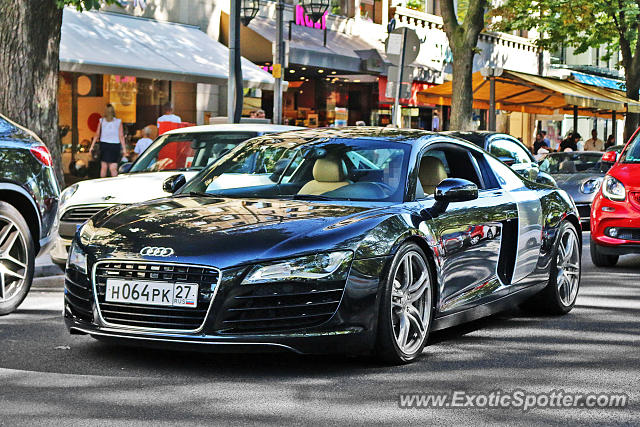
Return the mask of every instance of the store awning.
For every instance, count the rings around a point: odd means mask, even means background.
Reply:
[[[62,34],[60,46],[60,70],[65,71],[85,73],[129,75],[138,77],[212,84],[226,84],[228,77],[228,48],[217,41],[212,39],[196,27],[135,17],[118,13],[88,12],[80,13],[70,8],[65,8],[63,12]],[[243,86],[269,89],[273,88],[274,80],[271,75],[246,59],[242,57]]]
[[[620,80],[589,74],[578,72],[572,71],[571,74],[574,80],[580,83],[584,84],[608,89],[619,90],[625,90],[625,82]]]
[[[606,90],[599,91],[581,84],[568,80],[546,77],[511,71],[504,71],[502,75],[495,78],[495,94],[496,108],[502,110],[541,114],[573,113],[574,106],[577,106],[580,115],[609,117],[612,112],[624,114],[628,111],[633,111],[640,107],[640,103],[630,100],[619,94],[613,94]],[[448,82],[421,92],[418,96],[419,102],[443,105],[451,105],[452,82]],[[474,108],[483,109],[489,109],[490,93],[489,79],[476,72],[473,76],[473,102]]]
[[[385,58],[378,53],[377,59],[370,54],[363,58],[363,52],[376,48],[360,37],[343,33],[338,31],[327,30],[327,41],[325,47],[324,40],[324,30],[308,27],[287,22],[284,29],[284,38],[289,42],[289,64],[294,64],[354,73],[371,72],[375,73],[384,72],[384,63],[378,63]],[[272,45],[276,36],[276,23],[274,19],[258,16],[251,21],[249,27],[241,27],[241,47],[243,54],[255,62],[273,62]],[[223,36],[228,37],[228,15],[223,12],[221,18],[221,27]],[[374,59],[377,64],[367,63],[367,59]],[[367,66],[372,69],[374,64],[376,69],[367,70]]]

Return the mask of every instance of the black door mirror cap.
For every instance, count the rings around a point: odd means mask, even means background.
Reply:
[[[448,203],[462,202],[478,199],[478,188],[476,184],[468,180],[457,178],[447,178],[440,182],[435,189],[435,197],[436,201]]]
[[[163,191],[173,194],[185,184],[186,184],[186,177],[182,174],[176,174],[178,175],[173,175],[167,178],[163,183]]]

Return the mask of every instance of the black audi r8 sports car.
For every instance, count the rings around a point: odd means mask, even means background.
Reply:
[[[236,348],[284,349],[302,353],[373,353],[387,361],[402,363],[418,358],[431,331],[466,322],[521,303],[540,311],[562,314],[571,311],[578,292],[581,268],[581,233],[576,207],[564,191],[525,180],[497,159],[472,144],[454,137],[421,131],[372,128],[301,130],[253,138],[186,183],[180,175],[168,179],[164,187],[175,192],[174,196],[129,206],[115,206],[98,214],[78,230],[71,247],[65,278],[65,322],[71,333],[88,334],[100,339],[169,347],[198,345],[213,350]]]

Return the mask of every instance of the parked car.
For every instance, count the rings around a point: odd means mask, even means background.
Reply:
[[[120,204],[130,204],[169,195],[162,184],[170,177],[181,175],[181,180],[170,185],[181,184],[246,140],[263,134],[295,129],[300,127],[264,124],[220,124],[188,127],[172,130],[158,137],[150,147],[133,163],[125,163],[120,168],[120,174],[116,177],[82,181],[69,187],[62,192],[58,220],[58,235],[51,251],[52,261],[63,269],[67,260],[68,250],[77,227],[101,210]]]
[[[547,154],[540,164],[540,170],[551,175],[559,187],[566,191],[573,199],[578,209],[582,225],[588,228],[590,220],[591,205],[594,197],[599,189],[603,178],[613,164],[602,161],[603,153],[596,151],[579,151],[577,152],[560,152]]]
[[[54,234],[53,230],[60,191],[52,166],[52,159],[48,149],[34,133],[16,124],[0,114],[0,315],[5,315],[15,310],[22,302],[30,289],[34,273],[35,258],[38,254],[47,250]]]
[[[614,151],[605,152],[603,159],[615,162],[604,177],[600,189],[594,198],[591,213],[591,239],[590,252],[593,263],[598,266],[609,267],[616,264],[620,255],[635,253],[640,253],[640,133],[638,129],[619,155]]]
[[[93,217],[75,234],[66,272],[64,318],[69,331],[106,340],[162,346],[200,346],[216,349],[270,347],[304,353],[374,353],[381,359],[397,363],[410,362],[420,355],[430,332],[526,302],[536,309],[561,314],[571,311],[580,283],[581,236],[578,213],[565,191],[529,182],[472,143],[429,132],[379,128],[350,128],[295,131],[255,138],[193,178],[172,197],[105,210]],[[241,188],[216,185],[221,176],[239,171],[245,174],[270,174],[270,183]],[[445,251],[446,244],[476,226],[487,227],[493,237]]]
[[[556,183],[550,175],[540,170],[538,163],[528,149],[517,139],[507,134],[489,131],[474,131],[470,132],[452,131],[441,132],[447,135],[452,136],[466,140],[482,148],[490,153],[509,166],[514,170],[529,180],[551,186],[556,186]]]

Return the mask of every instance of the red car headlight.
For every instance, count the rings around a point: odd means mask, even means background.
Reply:
[[[626,195],[626,191],[624,185],[620,181],[615,178],[611,176],[607,175],[603,180],[602,189],[602,194],[608,199],[616,201],[621,201],[625,199]]]

